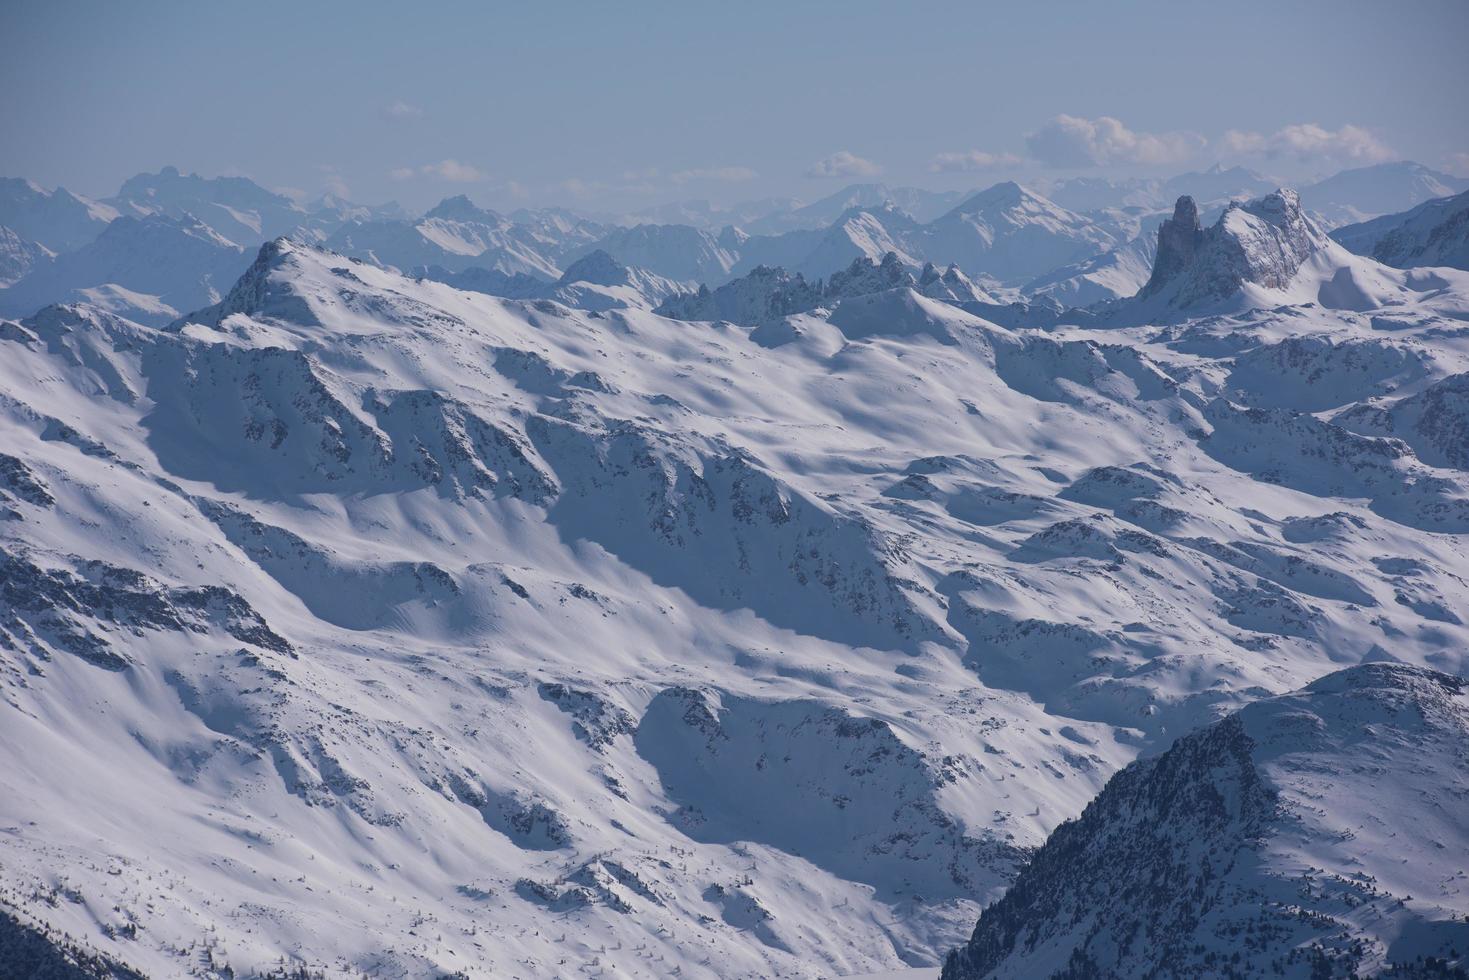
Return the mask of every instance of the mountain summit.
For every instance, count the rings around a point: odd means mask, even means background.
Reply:
[[[1295,302],[1316,302],[1335,308],[1366,309],[1382,305],[1392,293],[1404,288],[1401,279],[1379,265],[1352,255],[1327,237],[1303,210],[1296,192],[1283,187],[1253,201],[1230,203],[1212,226],[1201,229],[1193,197],[1179,197],[1172,217],[1159,226],[1157,250],[1151,276],[1135,298],[1151,305],[1178,310],[1241,305],[1278,305]]]
[[[1159,227],[1157,250],[1151,277],[1138,295],[1144,297],[1157,293],[1169,282],[1176,278],[1193,260],[1203,240],[1203,232],[1200,224],[1197,206],[1193,198],[1186,195],[1178,198],[1172,218],[1167,220]]]

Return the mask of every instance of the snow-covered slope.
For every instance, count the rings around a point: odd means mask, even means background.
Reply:
[[[28,274],[39,265],[43,265],[54,257],[55,253],[39,243],[24,238],[8,227],[0,226],[0,288],[8,287]]]
[[[656,312],[674,319],[714,321],[721,320],[753,327],[825,306],[830,308],[845,299],[889,290],[921,288],[903,260],[891,250],[876,261],[865,255],[854,258],[846,268],[833,272],[827,280],[808,280],[798,272],[793,274],[779,267],[757,266],[754,270],[711,291],[703,284],[697,291],[674,294],[658,307]],[[925,268],[921,291],[927,296],[952,302],[976,301],[984,296],[955,266],[942,275],[930,265]]]
[[[697,290],[669,297],[656,309],[659,314],[674,319],[690,321],[722,321],[753,326],[811,310],[821,305],[824,297],[823,282],[809,282],[798,273],[793,274],[780,267],[758,266],[750,272],[711,290],[703,283]]]
[[[204,178],[197,174],[182,174],[176,167],[168,166],[153,174],[140,174],[124,182],[117,195],[106,202],[120,213],[137,216],[162,215],[183,220],[194,219],[207,225],[223,237],[240,245],[252,248],[269,239],[294,233],[311,221],[308,212],[285,196],[267,190],[244,176]]]
[[[589,229],[559,213],[526,214],[524,224],[493,211],[477,207],[466,195],[445,199],[418,219],[376,219],[347,222],[325,241],[329,248],[397,270],[436,266],[455,274],[476,266],[511,275],[522,274],[548,279],[559,278],[566,254],[584,245],[590,236]]]
[[[1459,677],[1393,663],[1373,663],[1333,673],[1291,694],[1255,702],[1224,721],[1178,741],[1167,753],[1121,771],[1082,815],[1055,832],[1002,900],[984,911],[970,942],[948,958],[942,980],[1067,977],[1217,977],[1459,976],[1469,960],[1469,768],[1469,683]]]
[[[600,311],[628,308],[654,308],[670,297],[688,293],[692,284],[669,280],[644,270],[626,267],[600,249],[585,255],[570,264],[560,278],[553,282],[523,273],[508,274],[498,270],[473,267],[453,273],[436,265],[415,270],[415,275],[471,291],[513,299],[551,299],[577,309]]]
[[[466,292],[288,241],[269,243],[219,302],[157,329],[75,303],[0,326],[0,745],[0,901],[151,976],[254,976],[282,967],[401,976],[829,977],[939,964],[1061,821],[1078,815],[1116,770],[1244,704],[1384,655],[1463,674],[1469,642],[1469,475],[1442,445],[1455,377],[1469,372],[1469,275],[1441,269],[1383,309],[1256,308],[1132,327],[1007,329],[901,284],[751,327]],[[1371,434],[1351,411],[1419,398],[1393,416],[1413,442]]]
[[[601,311],[630,308],[652,309],[670,297],[687,293],[690,282],[671,280],[645,270],[624,265],[604,251],[597,249],[570,263],[561,277],[544,295],[578,309]]]
[[[1317,303],[1328,308],[1362,311],[1409,303],[1413,297],[1439,288],[1435,278],[1406,274],[1352,253],[1328,237],[1305,213],[1295,192],[1281,188],[1255,201],[1230,204],[1211,227],[1201,228],[1194,199],[1186,196],[1178,199],[1173,217],[1160,225],[1152,274],[1135,299],[1114,306],[1113,312],[1132,322],[1152,316],[1176,316],[1176,310],[1187,310],[1195,314]]]
[[[1369,256],[1388,265],[1403,268],[1422,266],[1448,266],[1469,270],[1469,191],[1454,196],[1427,201],[1402,214],[1387,215],[1364,222],[1339,228],[1332,232],[1332,238],[1355,253]]]
[[[1469,179],[1438,172],[1411,161],[1399,161],[1343,171],[1300,190],[1301,203],[1321,218],[1328,228],[1359,222],[1378,216],[1403,212],[1431,199],[1452,196],[1469,190]]]
[[[1118,244],[1113,237],[1091,221],[1013,183],[1001,183],[975,195],[923,228],[917,252],[931,261],[957,264],[962,268],[1008,281],[1027,281],[1066,264],[1088,258]]]
[[[964,197],[963,192],[938,192],[906,187],[892,187],[878,183],[850,185],[812,203],[796,207],[774,210],[763,218],[742,224],[745,230],[754,235],[774,235],[796,230],[817,230],[827,228],[849,212],[855,210],[881,209],[886,205],[891,205],[914,217],[919,222],[932,221],[958,204]]]
[[[916,270],[924,263],[909,245],[920,226],[911,216],[892,205],[874,208],[856,209],[843,215],[827,229],[793,268],[809,278],[826,277],[848,267],[856,260],[865,259],[877,264],[888,254],[894,254],[903,265]],[[747,244],[745,252],[752,251]]]
[[[117,211],[105,204],[81,197],[61,188],[49,191],[30,181],[18,178],[0,178],[0,225],[10,229],[21,238],[38,243],[54,252],[69,251],[89,243],[118,215]]]
[[[0,294],[0,312],[20,317],[54,302],[85,302],[151,325],[163,325],[186,311],[217,300],[249,264],[250,258],[242,248],[192,217],[175,218],[157,214],[141,218],[126,216],[112,221],[93,243],[38,265]]]
[[[958,303],[972,302],[985,303],[994,302],[994,298],[966,275],[956,264],[951,263],[941,272],[931,263],[927,263],[921,271],[916,283],[917,290],[924,295],[937,299]]]
[[[592,246],[581,251],[602,250],[624,265],[645,269],[672,280],[719,283],[725,281],[738,260],[738,253],[732,250],[714,234],[685,225],[639,225],[634,227],[613,229]]]
[[[1031,281],[1021,290],[1025,296],[1048,298],[1068,307],[1082,307],[1109,300],[1134,296],[1149,281],[1157,249],[1156,231],[1149,231],[1116,248],[1073,264],[1063,266]]]

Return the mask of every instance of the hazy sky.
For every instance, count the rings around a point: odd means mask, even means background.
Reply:
[[[811,199],[858,179],[954,188],[1075,173],[1177,172],[1223,161],[1293,178],[1399,157],[1469,174],[1469,0],[1030,2],[567,2],[471,3],[277,2],[0,0],[0,172],[103,197],[127,176],[169,164],[208,175],[239,172],[273,188],[316,194],[331,187],[365,203],[396,199],[415,208],[460,191],[489,206],[558,202],[587,208],[628,207],[701,196],[723,201],[784,194]]]

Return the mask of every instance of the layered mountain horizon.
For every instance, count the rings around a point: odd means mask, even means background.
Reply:
[[[1133,295],[1148,281],[1159,228],[1177,196],[1191,195],[1210,221],[1230,202],[1257,198],[1276,190],[1275,183],[1245,168],[1216,168],[1165,180],[1070,179],[1053,182],[1044,195],[1009,181],[967,194],[857,183],[813,203],[766,201],[699,216],[656,211],[636,215],[588,217],[560,208],[522,209],[506,214],[480,208],[466,195],[450,196],[417,218],[393,204],[370,208],[327,197],[304,205],[242,177],[206,178],[170,167],[126,180],[116,196],[98,202],[12,178],[0,184],[0,310],[24,316],[50,301],[83,300],[157,326],[218,294],[246,265],[254,247],[283,234],[400,271],[449,278],[510,297],[559,281],[579,259],[599,250],[642,274],[694,291],[702,284],[713,290],[764,266],[812,280],[824,279],[864,257],[876,263],[891,251],[917,277],[925,265],[957,268],[992,300],[1079,308]],[[1300,189],[1301,206],[1324,231],[1369,218],[1386,229],[1391,215],[1469,189],[1469,182],[1406,161],[1350,170]],[[1416,252],[1415,263],[1463,266],[1448,228]],[[1378,238],[1343,229],[1344,243],[1363,254],[1373,254]],[[129,262],[171,255],[153,270]],[[1420,217],[1426,239],[1447,216],[1435,222]]]
[[[165,172],[83,246],[45,252],[7,291],[36,308],[0,321],[0,736],[13,750],[0,805],[0,957],[70,977],[495,976],[906,977],[1455,976],[1469,953],[1462,768],[1469,597],[1469,270],[1413,262],[1455,241],[1456,199],[1334,231],[1294,189],[1249,189],[1220,169],[1128,231],[1008,182],[934,207],[933,218],[847,200],[826,228],[756,233],[603,225],[562,213],[506,216],[453,196],[417,219],[333,204],[338,224],[242,187]],[[823,263],[751,261],[772,244]],[[208,222],[211,206],[229,215],[235,239]]]

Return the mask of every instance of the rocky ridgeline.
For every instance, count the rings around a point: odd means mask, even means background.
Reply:
[[[1278,290],[1287,287],[1304,261],[1327,242],[1324,235],[1306,218],[1295,191],[1280,189],[1257,200],[1231,203],[1212,227],[1201,229],[1194,199],[1185,195],[1177,200],[1173,216],[1158,228],[1158,247],[1152,275],[1138,295],[1139,299],[1163,296],[1168,305],[1182,308],[1231,296],[1246,282]]]
[[[878,263],[865,256],[854,259],[847,268],[833,273],[827,280],[808,281],[799,273],[792,274],[783,269],[760,266],[744,276],[712,290],[702,284],[697,292],[672,296],[656,309],[659,314],[680,320],[707,321],[721,320],[752,326],[834,305],[844,299],[896,289],[913,289],[923,295],[955,303],[985,301],[988,297],[954,264],[941,272],[931,263],[926,264],[916,279],[895,253],[890,251]]]
[[[1228,719],[1181,739],[1163,754],[1118,772],[1078,819],[1059,826],[1002,899],[985,910],[969,943],[948,956],[942,980],[1023,977],[1073,978],[1150,976],[1335,977],[1374,973],[1423,978],[1462,976],[1462,957],[1469,948],[1469,902],[1456,856],[1469,852],[1464,804],[1469,788],[1463,762],[1469,743],[1469,685],[1461,678],[1403,665],[1371,664],[1331,674],[1294,693],[1253,703]]]

